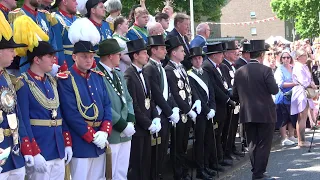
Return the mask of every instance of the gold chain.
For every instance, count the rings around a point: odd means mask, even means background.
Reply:
[[[54,98],[52,99],[47,98],[45,94],[40,90],[35,83],[35,82],[29,80],[26,74],[27,73],[22,73],[22,77],[24,78],[27,83],[29,87],[31,92],[39,104],[43,107],[48,110],[56,110],[59,106],[60,105],[58,96],[57,85],[54,79],[48,75],[49,79],[50,79],[50,83],[53,90],[54,96]]]
[[[77,105],[78,110],[84,119],[89,120],[96,120],[99,114],[99,110],[96,104],[94,103],[93,103],[88,106],[84,106],[81,99],[78,88],[75,81],[74,77],[70,74],[72,85],[75,93]],[[91,108],[93,108],[94,114],[92,117],[86,115],[86,112]],[[84,113],[82,109],[82,107],[84,109]]]

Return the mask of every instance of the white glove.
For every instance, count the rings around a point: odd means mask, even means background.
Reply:
[[[161,123],[161,119],[159,118],[154,118],[152,122],[156,125],[156,132],[158,133],[161,129],[162,128]]]
[[[53,77],[57,75],[55,74],[57,74],[60,67],[60,65],[54,64],[53,63],[52,69],[50,73]]]
[[[169,120],[175,123],[179,123],[178,122],[180,118],[179,113],[179,110],[178,112],[174,111],[173,112],[172,114],[169,118],[171,119]]]
[[[98,147],[102,149],[104,149],[105,148],[108,143],[109,145],[107,138],[108,138],[108,134],[106,132],[102,131],[99,131],[94,134],[94,138],[93,143]]]
[[[209,113],[207,115],[207,119],[209,120],[215,116],[215,111],[216,110],[210,109]]]
[[[1,166],[0,168],[0,173],[1,173],[3,169],[2,168]]]
[[[157,128],[157,126],[152,122],[149,128],[147,129],[153,134],[156,132]]]
[[[123,131],[122,134],[123,134],[127,137],[131,137],[136,131],[135,132],[135,128],[132,122],[128,122],[127,126],[126,127]]]
[[[73,155],[73,151],[71,147],[72,146],[69,146],[65,147],[65,155],[64,160],[66,161],[65,165],[67,165],[71,160]]]
[[[175,107],[171,110],[175,113],[178,113],[179,114],[180,109],[177,107]]]
[[[191,109],[197,108],[196,109],[197,114],[200,114],[202,109],[201,105],[201,101],[200,100],[196,100]]]
[[[47,164],[45,159],[40,153],[35,156],[34,157],[34,167],[35,171],[40,173],[44,173],[48,171],[47,168]]]
[[[197,115],[196,112],[195,112],[192,110],[191,110],[186,114],[189,115],[189,116],[195,123]]]
[[[34,157],[31,155],[25,155],[24,157],[26,166],[29,167],[34,166]]]

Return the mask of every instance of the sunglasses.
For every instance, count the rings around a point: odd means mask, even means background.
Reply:
[[[291,57],[282,57],[282,59],[291,59]]]

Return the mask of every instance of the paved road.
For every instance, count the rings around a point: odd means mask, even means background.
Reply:
[[[315,134],[315,139],[314,141],[316,145],[312,150],[312,152],[308,154],[308,149],[304,148],[298,148],[294,146],[288,147],[283,147],[278,144],[273,147],[269,160],[267,171],[268,174],[280,180],[320,180],[320,130],[317,130]],[[231,172],[220,179],[227,180],[251,180],[251,167],[249,159],[241,166],[236,168]],[[311,141],[312,133],[314,131],[309,131],[306,136],[309,141]]]

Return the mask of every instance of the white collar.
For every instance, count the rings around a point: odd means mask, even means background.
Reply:
[[[162,65],[161,62],[159,62],[150,57],[149,59],[153,61],[153,62],[157,64]]]
[[[179,64],[171,60],[169,61],[172,62],[173,65],[177,68],[182,66],[182,64],[180,62]]]
[[[225,58],[223,59],[226,60],[230,65],[234,64],[232,63],[228,60]]]
[[[132,65],[136,68],[137,72],[143,71],[142,70],[142,68],[140,68],[134,64],[132,62]]]
[[[99,63],[102,65],[109,74],[109,75],[113,74],[110,72],[114,69],[112,68],[111,68],[100,61]]]
[[[208,56],[208,60],[212,61],[211,62],[215,67],[216,69],[217,65],[213,60],[211,60]]]

